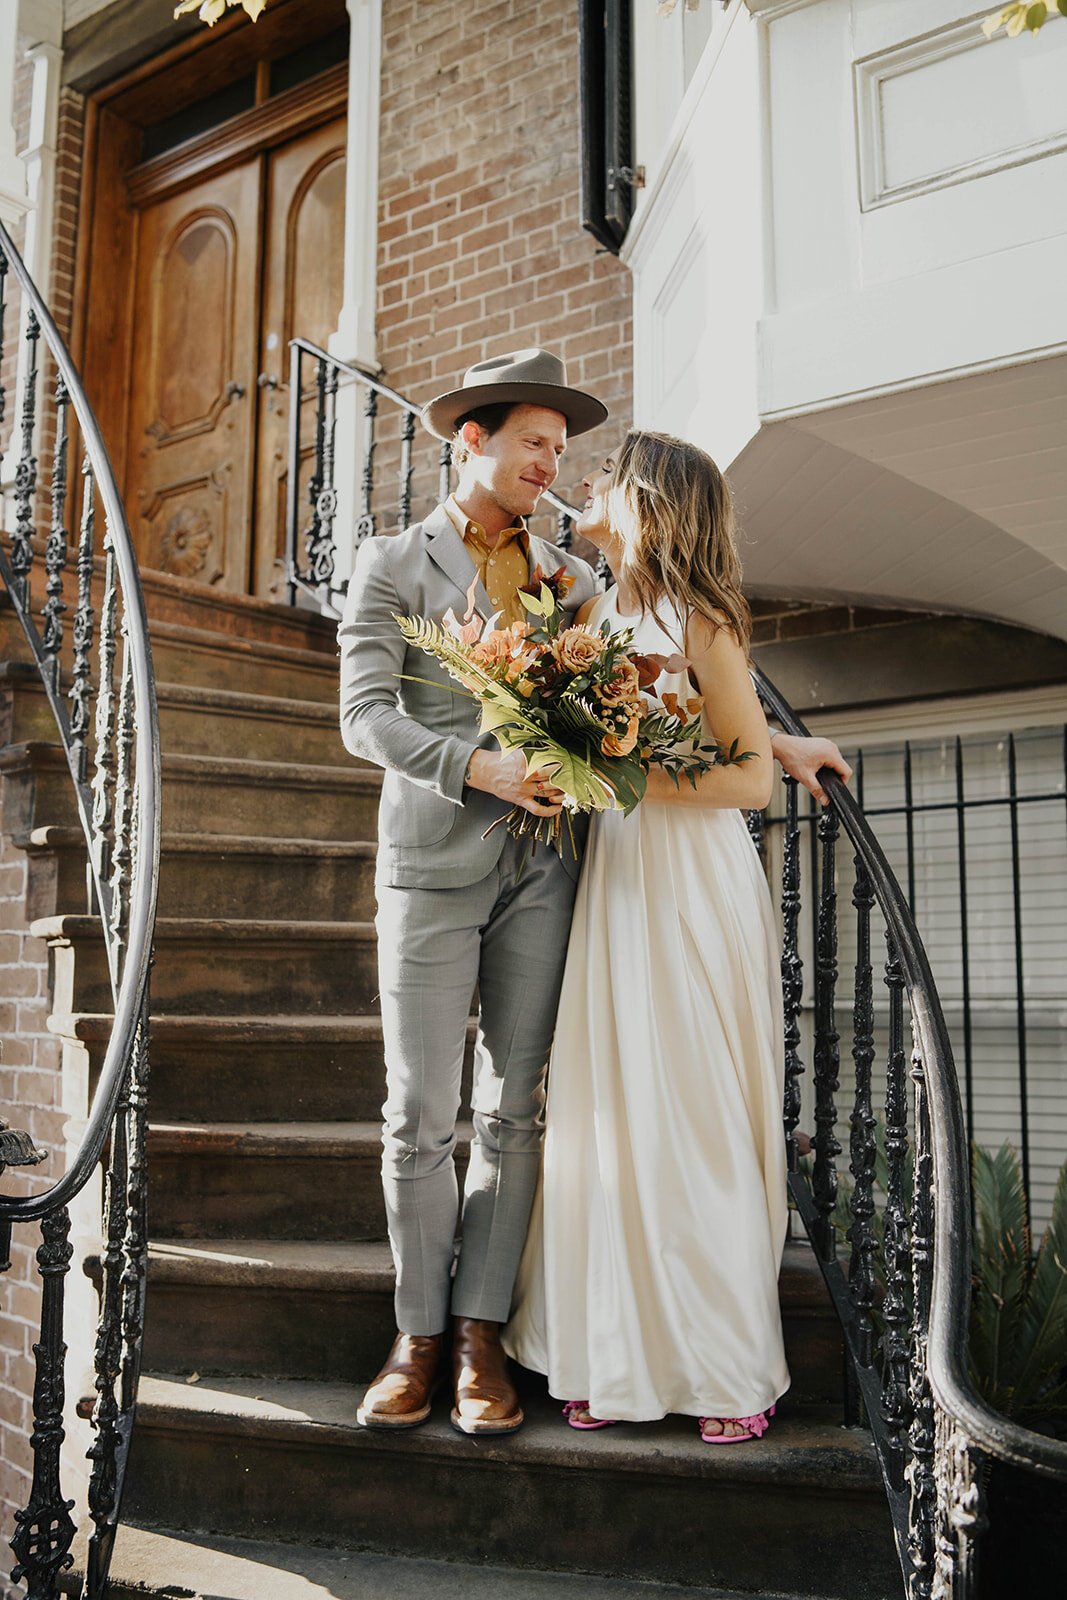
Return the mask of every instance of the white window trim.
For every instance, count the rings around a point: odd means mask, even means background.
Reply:
[[[843,746],[870,746],[912,739],[963,736],[1067,723],[1067,683],[1028,690],[1008,691],[972,696],[957,696],[835,711],[831,709],[808,713],[804,720],[812,733],[830,737]]]

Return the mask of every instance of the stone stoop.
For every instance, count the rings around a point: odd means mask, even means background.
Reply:
[[[164,1570],[182,1574],[182,1584],[172,1586],[168,1595],[186,1600],[495,1600],[499,1595],[505,1600],[747,1600],[742,1595],[704,1588],[586,1576],[564,1571],[529,1571],[496,1565],[452,1562],[199,1535],[123,1527],[119,1531],[109,1583],[109,1600],[142,1600],[145,1595],[159,1593],[157,1575]],[[789,1596],[765,1594],[764,1600],[796,1600]]]
[[[868,1435],[840,1428],[841,1349],[835,1320],[807,1244],[788,1245],[780,1288],[794,1386],[765,1440],[735,1447],[703,1447],[690,1421],[579,1434],[565,1427],[540,1378],[522,1378],[530,1422],[514,1439],[472,1441],[450,1430],[443,1394],[429,1426],[398,1437],[358,1430],[354,1411],[392,1336],[392,1275],[379,1182],[382,1044],[376,994],[372,877],[379,773],[350,759],[337,732],[335,627],[318,617],[146,575],[163,735],[163,849],[153,990],[149,1297],[144,1376],[111,1591],[115,1598],[180,1593],[215,1600],[505,1595],[516,1600],[758,1595],[785,1600],[883,1600],[901,1590],[888,1514]],[[0,769],[5,785],[5,825],[29,855],[28,912],[52,951],[52,1030],[85,1049],[95,1076],[108,1038],[108,986],[101,939],[86,904],[84,857],[67,772],[9,609],[0,613]]]

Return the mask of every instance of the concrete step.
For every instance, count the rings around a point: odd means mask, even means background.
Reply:
[[[154,1239],[150,1247],[150,1279],[153,1313],[146,1328],[146,1366],[174,1373],[271,1373],[296,1378],[369,1380],[379,1368],[395,1331],[393,1312],[394,1269],[388,1245],[382,1242],[226,1238]],[[794,1402],[833,1405],[841,1395],[841,1346],[838,1325],[811,1250],[807,1243],[789,1242],[785,1252],[779,1287]]]
[[[345,749],[341,739],[337,704],[275,696],[161,683],[158,688],[162,748],[166,751],[246,758],[261,761],[331,765],[349,768],[360,764]]]
[[[311,652],[335,659],[337,623],[304,606],[293,607],[228,591],[143,568],[140,575],[151,635],[163,623],[219,635],[228,642],[245,641],[259,647],[272,645]],[[8,596],[0,593],[0,652],[15,659],[29,659],[28,650]],[[30,576],[33,611],[39,622],[46,596],[43,539],[35,540],[36,558]],[[77,572],[71,563],[64,572],[64,598],[68,606],[64,643],[69,648],[73,610],[77,597]],[[103,589],[104,559],[99,554],[94,562],[93,601],[98,616]]]
[[[193,627],[183,623],[157,620],[149,623],[155,673],[159,681],[321,702],[337,707],[339,688],[339,670],[336,647],[330,654],[266,640],[228,636],[215,630]]]
[[[330,1240],[382,1240],[386,1230],[380,1178],[381,1122],[164,1123],[151,1122],[148,1139],[152,1178],[150,1228],[153,1240],[175,1238]],[[461,1124],[456,1160],[463,1170],[470,1129]]]
[[[151,626],[165,620],[220,633],[230,640],[244,639],[313,651],[335,658],[337,622],[303,606],[293,606],[227,591],[167,574],[147,571],[140,573]]]
[[[158,903],[160,914],[173,917],[226,917],[269,918],[282,907],[289,919],[373,920],[375,912],[374,878],[376,851],[375,843],[308,839],[266,839],[242,835],[163,832]],[[15,843],[28,853],[28,915],[32,918],[87,909],[86,852],[81,828],[38,827],[26,835],[15,835]]]
[[[168,753],[190,753],[258,760],[350,767],[360,764],[345,750],[340,736],[337,704],[311,700],[161,681],[157,685],[161,747]],[[0,663],[0,745],[55,741],[55,722],[42,685],[35,671],[18,664]]]
[[[350,1120],[378,1120],[386,1088],[381,1021],[378,1016],[182,1016],[153,1011],[151,1030],[151,1110],[160,1121],[326,1121],[340,1114]],[[57,1035],[82,1042],[88,1049],[94,1082],[111,1032],[112,1018],[108,1013],[84,1013],[73,1016],[52,1015],[49,1026]],[[468,1107],[474,1022],[470,1022],[462,1104]]]
[[[150,642],[156,679],[160,681],[313,700],[337,705],[339,684],[337,643],[328,652],[268,638],[241,637],[179,621],[150,619]],[[31,665],[34,659],[20,628],[9,623],[6,629],[0,626],[0,659]],[[61,653],[62,673],[69,686],[73,655],[71,634],[68,629]]]
[[[160,917],[156,925],[156,963],[152,978],[152,1003],[165,1013],[243,1015],[248,1013],[330,1015],[347,1012],[362,1014],[375,1010],[377,995],[376,947],[373,923],[357,922]],[[48,940],[53,958],[53,1010],[60,1015],[110,1010],[111,996],[103,938],[97,918],[85,915],[46,916],[30,925],[33,935]]]
[[[889,1518],[870,1436],[785,1404],[769,1433],[761,1441],[717,1449],[701,1444],[694,1421],[681,1418],[584,1434],[565,1428],[557,1401],[528,1395],[526,1427],[507,1439],[466,1438],[447,1425],[447,1395],[440,1396],[429,1424],[399,1436],[357,1428],[358,1386],[249,1378],[221,1383],[152,1375],[143,1378],[124,1510],[136,1522],[255,1538],[299,1540],[417,1558],[439,1556],[444,1542],[456,1561],[541,1568],[547,1554],[560,1569],[743,1591],[850,1600],[885,1600],[901,1588]]]
[[[351,763],[348,767],[247,760],[228,755],[163,754],[163,826],[177,832],[209,832],[267,837],[366,840],[375,839],[381,771]],[[40,826],[76,826],[73,790],[63,752],[56,742],[32,741],[0,749],[0,773],[4,778],[5,828],[11,833],[28,833]]]
[[[363,766],[350,759],[348,765],[325,765],[239,759],[235,756],[163,755],[163,826],[181,832],[205,831],[266,837],[354,840],[375,840],[382,775],[380,769]]]
[[[729,1595],[720,1590],[583,1575],[572,1571],[523,1570],[481,1563],[424,1560],[362,1552],[131,1527],[120,1525],[108,1585],[109,1600],[172,1600],[179,1594],[201,1600],[494,1600],[498,1595],[504,1600],[751,1600],[751,1596]],[[542,1558],[551,1564],[554,1551],[547,1543]],[[764,1593],[760,1600],[796,1600]]]

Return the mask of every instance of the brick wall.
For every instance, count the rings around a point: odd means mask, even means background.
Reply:
[[[752,642],[754,646],[800,638],[811,638],[857,632],[872,627],[884,627],[891,624],[906,625],[930,614],[924,612],[767,598],[751,601],[753,620]]]
[[[72,319],[77,225],[83,177],[82,167],[85,106],[84,97],[69,89],[63,89],[60,96],[55,183],[52,282],[50,288],[50,308],[64,339],[69,341]]]
[[[490,354],[539,344],[563,356],[571,383],[603,398],[620,427],[629,421],[632,387],[629,273],[614,256],[601,252],[579,221],[577,9],[570,0],[472,0],[464,6],[442,8],[405,0],[384,0],[380,168],[378,348],[386,382],[420,402],[454,385],[468,366]],[[556,490],[567,497],[612,438],[610,424],[570,447]],[[424,466],[416,481],[416,516],[436,499],[434,474]]]
[[[40,1168],[5,1173],[4,1188],[9,1195],[39,1191],[63,1172],[65,1164],[59,1040],[47,1031],[48,997],[48,956],[43,943],[27,932],[25,893],[27,864],[25,854],[14,846],[4,825],[0,801],[0,1107],[12,1125],[26,1129],[47,1159]],[[12,1244],[12,1268],[0,1280],[0,1521],[8,1529],[13,1506],[25,1504],[29,1493],[31,1404],[34,1370],[32,1346],[39,1333],[40,1298],[34,1256],[40,1235],[35,1224],[16,1227]]]

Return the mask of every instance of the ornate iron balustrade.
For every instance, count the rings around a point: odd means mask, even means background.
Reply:
[[[135,1406],[144,1322],[147,1180],[145,1159],[149,985],[160,849],[160,760],[158,719],[146,614],[132,543],[106,448],[70,356],[7,231],[0,225],[0,362],[4,355],[5,315],[14,276],[21,306],[21,393],[9,427],[17,452],[13,483],[14,529],[0,548],[0,570],[50,707],[69,771],[87,852],[91,897],[105,947],[115,1016],[83,1137],[64,1174],[41,1193],[0,1196],[0,1231],[40,1222],[41,1326],[33,1401],[33,1474],[29,1503],[16,1514],[14,1580],[25,1582],[30,1600],[50,1600],[69,1565],[76,1528],[61,1480],[61,1448],[64,1438],[64,1281],[72,1259],[69,1205],[105,1161],[101,1302],[95,1349],[95,1432],[88,1486],[89,1535],[83,1595],[102,1600],[115,1532]],[[4,429],[6,396],[0,386],[0,429]],[[51,408],[40,397],[46,379],[51,389]],[[47,479],[38,453],[50,453]],[[47,527],[42,557],[38,527]],[[63,617],[73,611],[69,634]]]
[[[987,1461],[1001,1460],[1035,1473],[1067,1481],[1067,1444],[1018,1426],[987,1407],[969,1379],[967,1357],[970,1298],[970,1199],[968,1142],[951,1043],[926,953],[910,909],[862,808],[845,784],[823,772],[829,803],[811,836],[816,918],[810,1088],[803,1058],[802,833],[796,782],[787,779],[779,890],[785,1041],[784,1123],[791,1198],[811,1242],[841,1326],[845,1349],[845,1422],[869,1425],[885,1482],[907,1600],[974,1600],[978,1550],[984,1525],[983,1470]],[[433,471],[419,475],[413,453],[418,408],[403,396],[302,339],[291,344],[289,496],[289,592],[336,616],[344,591],[336,540],[337,395],[346,383],[362,398],[363,435],[348,434],[362,467],[351,545],[411,521],[416,481],[426,509],[450,490],[450,449],[438,449]],[[855,919],[855,961],[847,1000],[839,995],[838,952],[845,871],[840,847],[842,832],[852,851],[849,904]],[[400,412],[400,430],[390,443],[399,491],[391,505],[375,477],[382,398]],[[847,1096],[849,1194],[839,1193],[842,1039],[847,1015],[853,1073]],[[792,734],[808,731],[772,684],[754,668],[757,691],[768,714]],[[884,1042],[875,1036],[875,922],[886,944],[881,979],[887,993],[888,1025]],[[885,1185],[877,1183],[875,1059],[884,1067]],[[557,516],[557,543],[568,545],[577,511],[550,494]],[[803,1156],[798,1131],[807,1098],[815,1132]],[[763,818],[754,817],[755,843],[763,844]],[[310,407],[314,426],[303,424],[304,406]]]
[[[1062,896],[1065,869],[1064,809],[1067,798],[1067,725],[1039,724],[1005,732],[987,728],[949,737],[938,734],[849,741],[845,751],[856,770],[852,787],[868,821],[875,828],[916,920],[925,925],[926,942],[957,1049],[968,1141],[1009,1137],[1016,1146],[1036,1233],[1047,1220],[1062,1157],[1055,1119],[1034,1115],[1029,1101],[1054,1097],[1063,1048],[1058,954],[1067,932]],[[817,831],[818,809],[811,800],[798,817],[803,831]],[[765,824],[771,833],[787,821],[776,806]],[[800,859],[811,862],[814,841],[805,839]],[[815,946],[809,906],[807,945]]]
[[[844,1334],[846,1350],[846,1422],[867,1420],[888,1494],[908,1600],[973,1600],[984,1515],[984,1468],[993,1460],[1067,1482],[1067,1444],[1017,1425],[990,1408],[976,1391],[967,1368],[970,1301],[970,1186],[967,1130],[949,1035],[929,963],[907,900],[860,805],[845,784],[824,772],[830,803],[816,824],[808,876],[816,903],[810,1098],[814,1128],[810,1158],[801,1156],[797,1135],[802,1109],[801,1008],[805,986],[800,947],[802,833],[796,783],[788,778],[780,864],[786,1052],[785,1124],[791,1195],[814,1249]],[[877,1146],[872,1071],[876,1055],[873,934],[877,917],[886,948],[881,977],[887,996],[888,1022],[882,1051],[885,1186],[876,1182]],[[846,871],[839,848],[842,831],[850,847],[855,966],[850,995],[842,1006],[838,999],[841,883]],[[847,1102],[849,1194],[838,1194],[841,1043],[837,1023],[848,1010],[854,1071]],[[808,732],[774,686],[757,670],[756,684],[766,711],[790,733]]]
[[[289,445],[287,484],[287,588],[291,605],[301,599],[333,615],[339,615],[348,577],[339,567],[335,527],[341,509],[336,480],[336,448],[339,394],[347,387],[353,403],[351,423],[360,427],[360,475],[349,514],[355,531],[351,549],[373,534],[409,525],[417,494],[430,505],[448,497],[453,456],[449,443],[437,444],[434,466],[417,474],[415,447],[419,407],[352,364],[336,358],[307,340],[290,340]],[[550,492],[542,497],[556,509],[555,539],[562,548],[569,546],[575,512],[561,499]],[[376,475],[376,464],[388,453],[387,476],[396,485],[393,495],[382,494],[382,475]],[[393,408],[391,416],[399,425],[383,439],[381,399]]]

